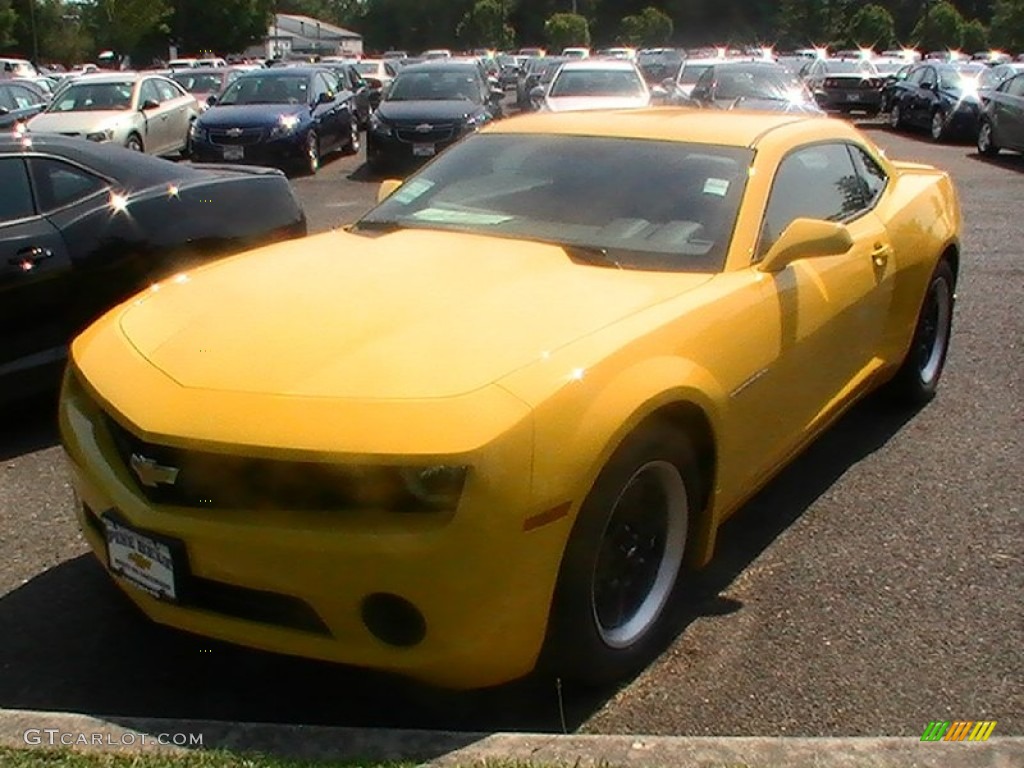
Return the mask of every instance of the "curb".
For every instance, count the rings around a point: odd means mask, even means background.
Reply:
[[[298,760],[342,761],[415,762],[432,766],[465,766],[499,760],[525,765],[602,766],[716,768],[1017,768],[1024,765],[1024,737],[996,737],[985,743],[923,743],[912,737],[803,738],[799,737],[715,737],[560,735],[521,733],[473,733],[268,724],[128,717],[98,718],[80,714],[0,709],[0,746],[31,749],[67,746],[80,751],[183,753],[191,749],[171,743],[200,734],[202,748],[261,753]]]

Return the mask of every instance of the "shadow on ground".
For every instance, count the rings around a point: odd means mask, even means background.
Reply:
[[[52,390],[26,400],[0,405],[0,461],[4,461],[56,445],[60,441],[57,425],[57,393],[55,384]]]
[[[467,694],[439,691],[386,675],[228,646],[150,624],[113,585],[91,555],[83,555],[42,573],[0,600],[0,707],[81,712],[97,716],[152,717],[477,731],[512,730],[551,731],[574,730],[610,698],[615,690],[580,690],[568,685],[560,693],[556,681],[538,675],[501,687]],[[850,467],[888,441],[910,417],[873,398],[857,407],[745,507],[722,530],[714,563],[695,578],[695,591],[681,630],[701,617],[742,611],[743,605],[719,594]]]

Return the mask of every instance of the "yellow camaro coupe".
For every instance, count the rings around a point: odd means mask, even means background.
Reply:
[[[958,198],[947,174],[926,166],[892,161],[847,122],[821,117],[649,109],[617,112],[525,116],[488,127],[460,142],[403,183],[384,182],[379,205],[348,229],[262,248],[165,280],[110,312],[74,341],[59,417],[77,492],[77,514],[90,545],[124,591],[156,622],[251,647],[387,670],[455,689],[494,685],[539,669],[586,683],[624,678],[648,663],[675,627],[690,570],[709,562],[721,523],[854,402],[881,384],[904,403],[922,404],[935,394],[950,338],[961,226]]]

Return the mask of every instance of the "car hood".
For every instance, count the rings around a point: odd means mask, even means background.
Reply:
[[[276,104],[218,105],[207,110],[199,119],[202,126],[207,127],[224,127],[269,126],[276,125],[282,116],[308,117],[310,113],[308,105]]]
[[[608,109],[620,109],[641,108],[649,105],[649,97],[628,96],[596,97],[591,96],[573,97],[556,97],[548,96],[545,100],[545,108],[553,112],[580,111]]]
[[[823,110],[815,104],[804,102],[796,102],[782,99],[752,98],[747,98],[720,100],[715,102],[717,108],[725,109],[784,112],[803,114],[824,114]]]
[[[131,121],[135,113],[125,110],[112,110],[108,111],[90,111],[41,113],[32,118],[27,125],[30,132],[47,133],[85,133],[101,131],[125,124]]]
[[[557,245],[448,232],[403,230],[372,238],[338,231],[273,246],[212,264],[192,274],[169,279],[127,304],[118,321],[122,333],[141,355],[183,387],[287,396],[369,399],[425,399],[450,397],[478,390],[576,340],[708,281],[711,275],[633,271],[574,264]]]
[[[393,101],[383,100],[376,111],[379,117],[388,120],[402,121],[411,120],[429,121],[433,120],[444,121],[465,120],[470,116],[483,111],[482,105],[465,100],[425,100]]]

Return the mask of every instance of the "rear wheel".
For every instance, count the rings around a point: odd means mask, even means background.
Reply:
[[[350,123],[349,135],[344,150],[345,154],[352,155],[357,155],[361,147],[358,120],[355,114],[353,114]]]
[[[950,263],[943,258],[938,264],[930,280],[907,355],[890,385],[891,393],[900,401],[913,406],[923,405],[934,397],[946,361],[951,333],[955,293],[955,277]]]
[[[976,142],[979,154],[986,157],[994,157],[999,154],[1000,148],[995,142],[993,128],[991,122],[987,119],[983,119],[980,125]]]
[[[638,672],[661,650],[675,624],[684,558],[689,532],[700,503],[699,483],[693,451],[684,433],[656,423],[627,438],[602,470],[580,510],[564,555],[552,610],[544,662],[558,676],[590,684],[606,684]]]

